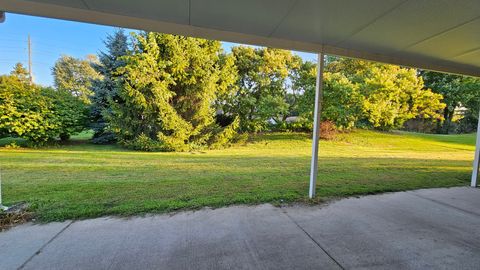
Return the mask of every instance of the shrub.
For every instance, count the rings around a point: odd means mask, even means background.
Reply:
[[[72,96],[69,92],[47,88],[42,88],[41,94],[45,97],[48,98],[51,105],[51,109],[56,119],[58,135],[62,141],[68,140],[71,135],[78,133],[84,130],[87,123],[88,117],[87,119],[88,111],[87,106],[79,98]]]
[[[311,132],[313,128],[313,122],[304,118],[300,117],[299,116],[298,120],[288,122],[288,121],[281,122],[277,124],[272,125],[271,130],[273,131],[284,132],[288,131],[293,132]]]
[[[222,148],[227,146],[231,143],[237,132],[238,126],[239,128],[240,119],[237,117],[231,124],[227,126],[216,132],[216,134],[213,138],[212,140],[209,144],[211,149],[217,149]]]
[[[335,124],[331,121],[322,121],[320,125],[320,138],[326,140],[331,140],[335,138],[337,133],[337,130]]]
[[[19,137],[27,140],[32,145],[40,145],[60,137],[66,140],[71,134],[82,131],[85,123],[85,106],[68,93],[60,92],[50,88],[42,88],[35,85],[31,85],[15,76],[0,76],[0,136],[6,136]]]
[[[19,149],[22,147],[18,145],[17,145],[15,141],[12,142],[4,146],[6,149]]]
[[[456,123],[455,130],[456,133],[467,133],[476,132],[478,121],[478,120],[475,116],[468,112],[465,116]]]
[[[56,131],[57,125],[54,114],[50,107],[49,101],[46,97],[42,96],[39,88],[26,82],[22,81],[18,78],[14,76],[0,76],[0,135],[5,136],[21,137],[38,144],[45,142],[58,135]]]
[[[249,139],[249,133],[236,133],[234,137],[232,139],[232,144],[246,144]]]
[[[122,141],[121,144],[130,149],[134,150],[149,151],[149,152],[156,151],[160,151],[164,150],[164,146],[159,143],[158,141],[154,140],[142,133],[138,136],[131,140],[126,141]]]

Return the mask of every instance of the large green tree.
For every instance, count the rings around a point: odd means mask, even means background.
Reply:
[[[221,42],[179,36],[155,33],[134,34],[133,50],[131,54],[122,58],[126,65],[118,68],[119,81],[117,85],[118,100],[112,100],[112,112],[107,116],[112,129],[123,143],[134,148],[147,150],[179,151],[207,147],[218,147],[227,143],[235,133],[232,131],[238,126],[238,121],[234,121],[226,127],[220,127],[215,120],[215,114],[214,103],[218,95],[223,94],[232,86],[236,79],[236,74],[232,59],[222,57]]]
[[[235,59],[235,64],[238,70],[238,75],[237,88],[224,98],[225,102],[222,108],[225,114],[238,116],[240,120],[241,131],[259,131],[266,128],[269,119],[278,123],[285,119],[288,115],[289,105],[287,101],[287,80],[290,69],[299,64],[299,58],[293,56],[290,51],[268,48],[256,48],[244,46],[232,47],[232,52]]]
[[[464,106],[469,110],[467,116],[475,120],[478,118],[478,113],[480,98],[480,80],[475,78],[457,75],[441,73],[429,71],[421,71],[420,73],[425,83],[425,87],[432,90],[434,92],[442,95],[442,102],[446,104],[446,106],[443,111],[444,120],[438,124],[437,132],[442,133],[449,133],[454,131],[452,123],[454,117],[455,109]]]
[[[67,139],[71,134],[83,130],[85,122],[85,107],[83,103],[68,93],[38,86],[31,83],[24,75],[25,73],[17,65],[11,76],[0,76],[0,136],[11,136],[24,138],[34,144],[41,144],[58,138]]]
[[[352,128],[361,116],[362,112],[363,97],[360,95],[358,85],[352,83],[346,76],[339,72],[325,72],[323,76],[323,93],[322,120],[332,121],[338,127],[342,129],[347,129]],[[298,68],[293,70],[291,74],[292,86],[293,91],[299,95],[296,105],[300,117],[310,123],[313,123],[313,115],[315,95],[316,75],[316,64],[306,61]]]
[[[56,62],[52,70],[55,88],[60,91],[70,92],[74,96],[78,98],[86,104],[90,104],[90,98],[93,94],[91,89],[93,80],[98,78],[99,75],[92,66],[92,63],[97,61],[95,56],[88,56],[87,59],[78,59],[71,56],[63,55]]]
[[[331,72],[340,72],[354,84],[358,86],[359,92],[363,98],[362,107],[364,120],[376,129],[387,130],[394,128],[401,128],[407,120],[417,118],[438,120],[442,118],[440,113],[445,105],[441,102],[442,96],[424,88],[422,77],[418,76],[417,71],[414,69],[391,65],[345,58],[336,58],[331,61],[326,69]]]
[[[108,124],[103,114],[109,114],[111,109],[109,104],[110,102],[118,99],[116,83],[117,83],[117,69],[125,65],[125,61],[121,58],[129,53],[128,37],[121,28],[113,33],[113,35],[109,35],[105,41],[106,52],[99,52],[99,63],[93,63],[93,66],[100,76],[92,81],[92,88],[93,94],[91,97],[90,115],[92,123],[92,128],[94,131],[94,135],[92,141],[95,143],[110,143],[115,141],[115,137],[114,133],[108,130]]]

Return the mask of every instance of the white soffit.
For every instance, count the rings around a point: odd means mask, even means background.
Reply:
[[[134,0],[0,0],[0,10],[16,13],[86,22],[183,35],[312,52],[320,52],[440,71],[475,76],[480,76],[480,0]]]

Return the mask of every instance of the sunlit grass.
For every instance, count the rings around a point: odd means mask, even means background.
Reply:
[[[291,133],[257,135],[246,145],[239,145],[228,149],[186,153],[150,153],[129,151],[113,145],[101,146],[87,143],[88,132],[76,137],[67,145],[36,149],[10,149],[0,148],[0,159],[5,204],[27,201],[40,220],[45,221],[84,218],[105,215],[125,215],[162,212],[211,206],[216,207],[234,204],[247,203],[308,201],[307,196],[311,148],[310,135]],[[474,147],[475,135],[429,135],[400,132],[390,133],[381,133],[369,131],[357,131],[352,133],[339,135],[335,141],[322,141],[320,145],[319,172],[317,189],[318,201],[327,198],[424,188],[466,185],[469,179]]]

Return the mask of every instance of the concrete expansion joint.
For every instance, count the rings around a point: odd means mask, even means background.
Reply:
[[[476,217],[480,217],[477,213],[463,209],[447,203],[437,200],[422,196],[411,191],[407,191],[407,193],[414,196],[437,204],[440,205],[456,210],[467,214],[472,215]]]
[[[42,253],[43,250],[51,243],[61,234],[71,226],[74,222],[75,221],[70,221],[69,223],[56,234],[48,241],[43,245],[30,257],[19,267],[18,266],[17,270],[25,269],[23,268],[36,256]]]
[[[303,231],[304,234],[319,248],[341,269],[344,270],[347,269],[341,265],[322,245],[307,232],[304,228],[289,215],[285,209],[282,209],[282,211],[298,228]]]

